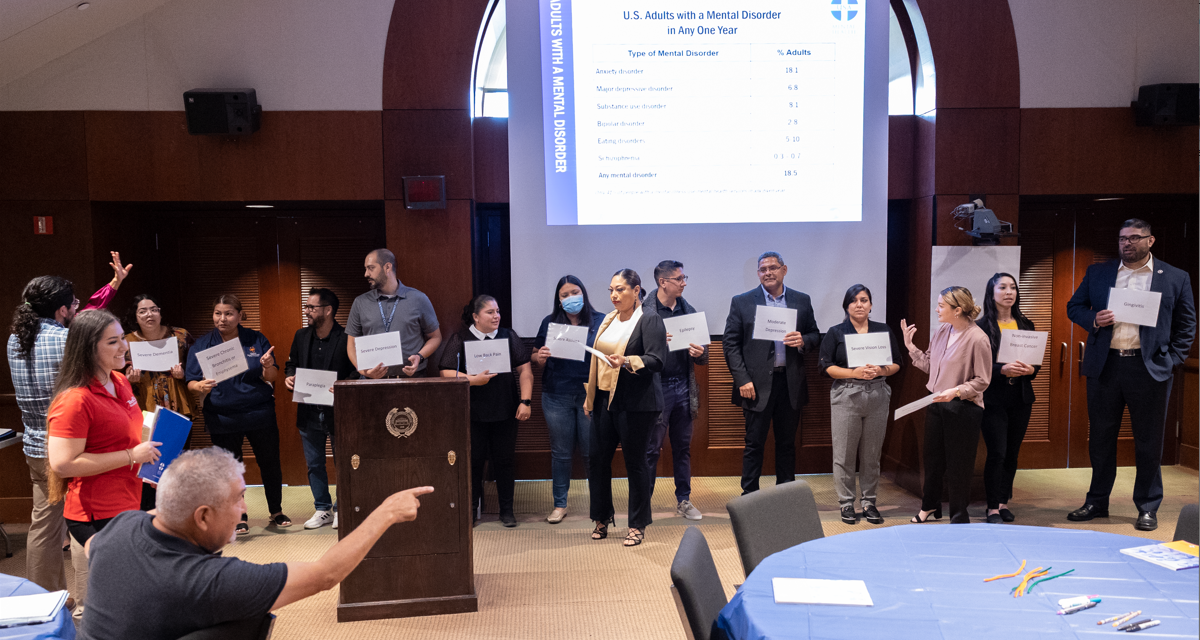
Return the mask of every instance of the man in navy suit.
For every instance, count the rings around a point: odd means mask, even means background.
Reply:
[[[1085,521],[1109,515],[1109,498],[1116,475],[1118,430],[1126,405],[1129,410],[1135,447],[1136,475],[1132,498],[1139,512],[1135,527],[1148,532],[1157,528],[1156,513],[1164,496],[1160,467],[1163,447],[1166,410],[1172,382],[1172,370],[1186,359],[1195,333],[1196,318],[1189,274],[1154,258],[1150,251],[1155,241],[1149,223],[1135,218],[1124,222],[1118,241],[1120,259],[1090,266],[1080,286],[1067,304],[1068,317],[1090,333],[1080,371],[1087,376],[1087,396],[1090,425],[1089,451],[1092,469],[1091,485],[1083,506],[1067,515],[1070,521]],[[1143,326],[1115,321],[1113,312],[1107,308],[1110,288],[1162,292],[1156,326]]]
[[[767,434],[774,421],[776,484],[791,482],[795,476],[795,444],[801,409],[807,400],[803,353],[819,347],[819,333],[809,295],[785,287],[783,281],[788,269],[777,252],[766,252],[759,257],[757,271],[761,286],[733,298],[723,338],[723,349],[734,383],[732,402],[742,407],[746,424],[745,446],[741,482],[744,495],[758,490],[763,463]],[[785,307],[797,310],[797,326],[779,341],[752,339],[757,306]]]

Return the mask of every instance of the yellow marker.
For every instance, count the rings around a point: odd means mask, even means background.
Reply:
[[[1139,610],[1128,614],[1128,615],[1113,623],[1113,628],[1117,627],[1133,618],[1142,613],[1143,611]]]

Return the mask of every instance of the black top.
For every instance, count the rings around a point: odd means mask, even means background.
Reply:
[[[286,376],[295,376],[297,368],[336,371],[338,380],[352,380],[360,377],[348,355],[345,329],[335,321],[326,340],[317,339],[315,328],[310,326],[297,331],[293,340],[289,356],[284,368]],[[319,425],[331,431],[334,424],[334,407],[328,406],[297,403],[297,426],[302,429],[309,425]]]
[[[515,418],[520,392],[516,373],[519,366],[526,364],[531,360],[520,337],[511,329],[499,328],[495,340],[508,340],[511,368],[511,372],[498,374],[483,386],[470,386],[470,420],[480,422],[499,422]],[[466,367],[465,342],[479,340],[468,328],[464,328],[452,335],[443,352],[439,368],[443,370],[457,370],[465,375]]]
[[[733,297],[722,341],[727,365],[733,379],[730,402],[747,410],[761,412],[766,408],[770,398],[775,360],[775,341],[752,339],[757,306],[766,306],[766,298],[762,285],[751,290]],[[787,287],[785,293],[786,307],[797,310],[797,323],[794,329],[802,334],[804,343],[802,348],[786,347],[785,369],[790,405],[799,410],[807,401],[807,385],[804,362],[804,353],[816,350],[821,339],[810,297],[806,294]],[[739,387],[750,382],[754,383],[755,399],[741,398]]]
[[[685,350],[669,351],[669,345],[661,376],[665,378],[673,378],[686,377],[689,352]],[[677,299],[673,310],[665,306],[657,297],[656,292],[651,300],[655,313],[664,319],[685,315],[688,313],[687,309],[681,298]]]
[[[609,408],[614,411],[629,411],[662,412],[663,402],[661,385],[656,374],[661,372],[667,353],[665,330],[662,319],[655,314],[644,312],[632,332],[622,355],[627,357],[636,355],[640,357],[644,366],[636,372],[632,372],[625,368],[621,368]],[[604,363],[597,363],[596,367],[606,367]]]
[[[829,328],[821,342],[818,363],[818,369],[822,375],[828,376],[827,370],[831,365],[849,369],[845,345],[845,335],[857,331],[848,317],[841,323]],[[868,333],[888,333],[891,347],[891,355],[893,364],[902,365],[904,351],[894,332],[886,324],[868,320]]]
[[[589,364],[591,356],[585,352],[585,358],[581,361],[567,360],[559,358],[547,358],[542,373],[542,393],[567,394],[584,393],[589,375]],[[553,314],[543,318],[534,343],[534,350],[545,346],[548,333],[548,326],[553,320]],[[597,330],[604,319],[604,314],[594,311],[588,329],[587,346],[593,347]]]
[[[271,349],[271,344],[262,333],[238,324],[237,331],[248,370],[234,377],[218,383],[204,399],[202,409],[206,428],[210,434],[226,434],[274,427],[276,423],[274,389],[273,384],[264,380],[260,357]],[[188,353],[185,377],[187,382],[203,380],[204,376],[198,357],[199,353],[225,342],[218,329],[214,330],[199,338]]]
[[[1040,371],[1041,364],[1034,364],[1034,373],[1030,375],[1011,378],[1000,372],[1004,364],[997,362],[1000,343],[1001,331],[995,322],[989,322],[982,317],[975,323],[988,335],[991,344],[993,361],[991,381],[988,388],[984,392],[984,402],[985,408],[990,404],[997,406],[1002,405],[1003,399],[1010,396],[1013,388],[1020,385],[1021,401],[1027,404],[1032,404],[1035,400],[1035,395],[1032,388],[1032,381]],[[1016,319],[1019,331],[1035,331],[1035,325],[1029,320]]]

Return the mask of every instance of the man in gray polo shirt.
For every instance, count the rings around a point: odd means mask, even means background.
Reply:
[[[371,289],[354,300],[346,327],[349,357],[357,368],[356,338],[394,331],[399,332],[403,351],[408,357],[409,365],[387,367],[378,365],[371,369],[358,371],[367,378],[410,377],[425,369],[427,359],[434,354],[441,342],[438,320],[428,297],[418,290],[404,286],[397,280],[395,255],[387,249],[377,249],[368,254],[365,260],[365,274]]]

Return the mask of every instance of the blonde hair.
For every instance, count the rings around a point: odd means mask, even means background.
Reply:
[[[946,304],[952,308],[961,308],[963,314],[968,320],[973,321],[983,311],[975,303],[973,296],[969,290],[964,287],[958,286],[951,286],[941,291],[941,297]]]

